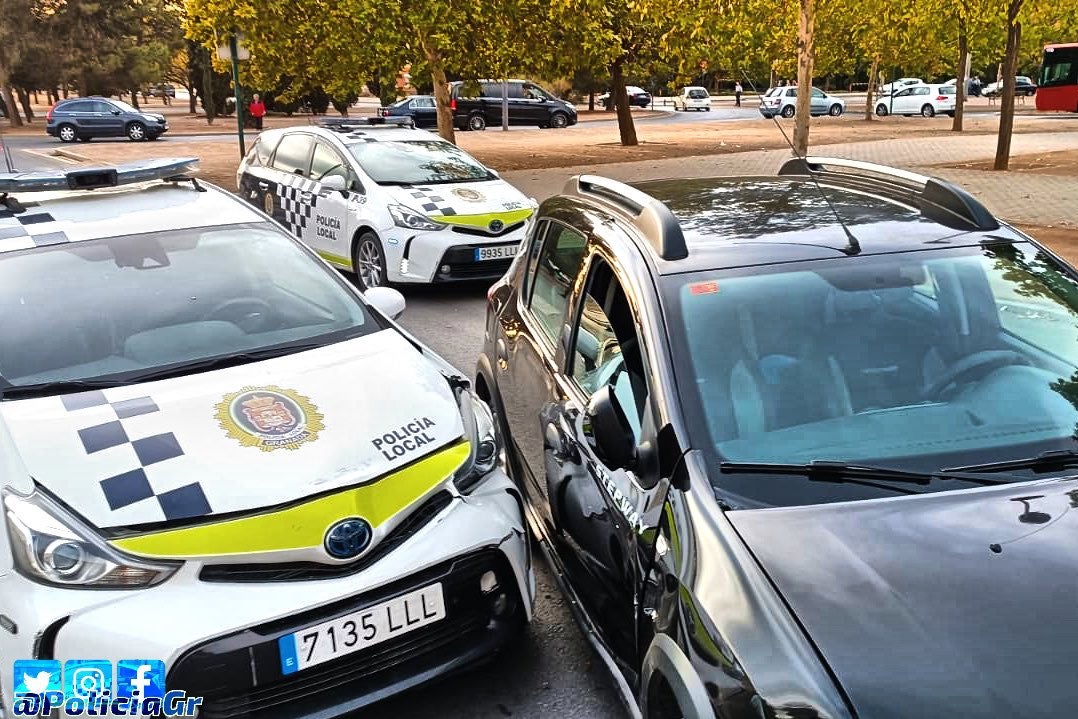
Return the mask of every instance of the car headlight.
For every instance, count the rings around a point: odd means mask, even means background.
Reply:
[[[493,416],[488,404],[468,390],[461,390],[459,397],[462,419],[471,449],[468,459],[458,470],[453,481],[459,492],[466,493],[473,489],[477,483],[498,465],[500,449]]]
[[[444,224],[435,221],[426,216],[411,210],[401,205],[389,205],[388,209],[396,225],[405,228],[417,230],[439,230],[445,228]]]
[[[22,575],[42,584],[72,588],[136,588],[154,585],[163,581],[175,571],[179,564],[151,562],[124,555],[111,547],[76,517],[39,490],[25,496],[8,489],[0,493],[15,567]]]

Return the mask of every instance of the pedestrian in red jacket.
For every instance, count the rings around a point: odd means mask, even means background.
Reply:
[[[250,115],[254,120],[255,128],[260,131],[263,127],[263,118],[266,113],[266,109],[258,94],[254,94],[248,109]]]

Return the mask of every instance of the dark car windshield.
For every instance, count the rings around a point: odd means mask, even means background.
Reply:
[[[361,142],[350,145],[349,150],[373,181],[380,184],[405,185],[417,185],[492,180],[496,177],[484,166],[463,150],[452,144],[441,140],[414,140],[410,141],[393,141]]]
[[[714,462],[803,463],[822,460],[925,471],[1033,456],[1046,450],[1078,449],[1078,284],[1052,258],[1025,243],[779,265],[763,271],[726,270],[673,277],[668,296],[676,308],[672,322],[686,410],[699,419],[694,445],[706,448]],[[716,485],[730,484],[739,495],[774,498],[774,483],[765,478],[713,473]]]
[[[709,97],[708,93],[705,89],[699,88],[695,88],[693,89],[689,89],[687,93],[688,97],[692,99],[705,99]]]
[[[307,348],[314,344],[328,344],[382,329],[340,278],[272,225],[254,224],[130,235],[0,253],[0,315],[4,338],[0,344],[0,386],[16,397],[19,389],[42,384],[87,381],[108,377],[134,383],[167,367],[278,347],[286,354],[290,346]]]

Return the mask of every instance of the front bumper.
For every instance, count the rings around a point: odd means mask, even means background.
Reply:
[[[513,246],[519,250],[531,220],[525,220],[495,236],[470,228],[454,227],[436,231],[420,232],[397,241],[385,242],[388,280],[395,283],[437,283],[472,280],[494,280],[500,278],[511,264],[512,258],[475,261],[475,250],[482,247]],[[390,235],[404,234],[407,232],[396,227]]]
[[[241,565],[231,576],[218,565],[188,562],[166,582],[154,588],[130,591],[63,590],[35,584],[14,573],[0,575],[1,612],[17,626],[14,634],[0,630],[0,664],[7,667],[22,658],[92,658],[113,661],[133,657],[162,659],[168,667],[168,686],[205,698],[202,717],[250,717],[254,719],[309,719],[336,716],[485,658],[513,635],[517,627],[530,619],[534,588],[520,503],[510,479],[496,470],[468,496],[453,495],[443,508],[372,563],[355,573],[296,574],[291,568],[275,577],[267,565]],[[281,676],[277,637],[436,582],[443,582],[447,618],[374,646],[289,675]],[[498,616],[479,588],[478,576],[493,569],[512,607]],[[10,674],[0,674],[0,691],[7,716],[12,716]],[[244,574],[243,567],[257,566],[262,575]]]

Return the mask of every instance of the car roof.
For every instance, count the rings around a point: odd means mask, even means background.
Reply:
[[[26,209],[15,214],[0,204],[0,253],[28,249],[46,244],[59,244],[150,232],[268,221],[266,217],[232,194],[206,183],[197,183],[202,192],[189,182],[148,182],[84,191],[15,192],[11,195]]]
[[[431,141],[440,140],[439,136],[422,129],[390,124],[380,125],[369,125],[356,123],[357,125],[333,129],[316,125],[302,125],[265,131],[259,136],[274,142],[285,135],[299,133],[306,133],[329,140],[335,139],[347,145],[351,145],[363,142],[425,140]]]
[[[582,176],[571,180],[564,194],[550,201],[539,212],[557,212],[560,202],[580,203],[606,214],[620,216],[638,229],[639,244],[659,274],[668,275],[707,270],[828,259],[854,254],[865,256],[916,250],[978,245],[986,241],[1021,241],[1029,239],[1014,229],[1001,224],[970,195],[945,182],[892,169],[892,178],[872,177],[871,171],[891,169],[829,158],[807,158],[816,181],[806,173],[804,160],[789,160],[776,176],[752,176],[648,181],[629,187],[602,177]],[[859,246],[853,249],[847,231],[852,234]],[[821,170],[823,164],[835,166],[831,173]],[[920,178],[928,181],[918,189]]]

